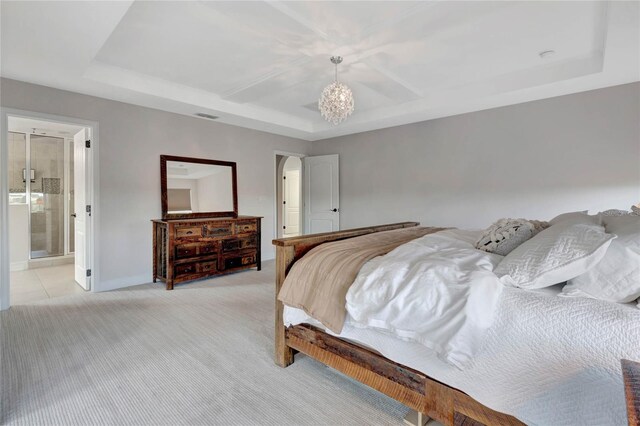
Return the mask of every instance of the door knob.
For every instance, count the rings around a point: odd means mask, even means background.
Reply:
[[[74,213],[70,215],[72,216],[71,217],[77,218],[76,217],[78,216]]]
[[[331,210],[334,212],[337,212],[338,210],[339,209],[335,208]]]

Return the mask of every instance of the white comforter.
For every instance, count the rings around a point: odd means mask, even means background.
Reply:
[[[448,230],[416,239],[400,246],[386,255],[371,260],[363,266],[346,296],[346,306],[353,326],[374,328],[392,334],[397,338],[418,342],[434,351],[444,360],[463,369],[473,358],[481,346],[485,332],[492,324],[497,303],[503,287],[498,278],[492,271],[503,257],[475,249],[473,243],[477,237],[477,231]]]

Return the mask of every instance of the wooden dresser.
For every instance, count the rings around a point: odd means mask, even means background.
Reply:
[[[161,280],[166,282],[166,290],[172,290],[174,284],[256,267],[261,270],[261,217],[247,216],[239,216],[235,218],[228,217],[216,218],[153,220],[153,281]]]

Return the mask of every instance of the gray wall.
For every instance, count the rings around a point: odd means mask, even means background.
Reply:
[[[148,282],[151,275],[151,219],[160,216],[159,154],[168,154],[236,161],[238,165],[239,209],[242,214],[262,215],[264,259],[274,256],[270,241],[274,231],[274,150],[316,154],[340,154],[341,228],[405,220],[418,220],[425,224],[467,227],[483,227],[500,217],[522,217],[546,219],[562,211],[585,209],[625,208],[640,201],[640,83],[621,86],[321,141],[310,143],[294,139],[11,80],[1,79],[1,105],[6,107],[79,118],[100,123],[100,224],[100,290]]]
[[[563,211],[590,209],[596,211],[612,208],[626,208],[640,201],[640,82],[593,91],[385,129],[314,142],[313,155],[340,154],[341,228],[408,220],[420,220],[423,224],[465,227],[484,227],[501,217],[547,219]]]
[[[150,220],[161,216],[160,194],[159,155],[164,154],[216,159],[237,162],[240,214],[263,216],[263,260],[274,257],[271,241],[274,231],[275,164],[274,150],[305,153],[310,151],[311,143],[290,138],[108,100],[6,79],[1,79],[1,105],[5,107],[77,118],[99,122],[99,156],[100,186],[99,215],[100,282],[95,288],[103,290],[151,281],[151,252],[152,236]]]

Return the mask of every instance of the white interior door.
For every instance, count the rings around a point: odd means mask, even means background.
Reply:
[[[339,222],[339,162],[338,155],[323,155],[325,156],[303,157],[304,175],[305,225],[306,233],[316,233],[336,231],[340,229]]]
[[[90,278],[87,277],[88,263],[88,234],[90,215],[86,208],[87,204],[87,149],[85,143],[88,138],[87,129],[83,129],[74,136],[74,188],[75,230],[74,234],[75,248],[75,281],[86,290],[90,290]]]
[[[283,207],[284,225],[283,235],[289,237],[299,235],[300,231],[300,170],[285,170],[284,174]]]

